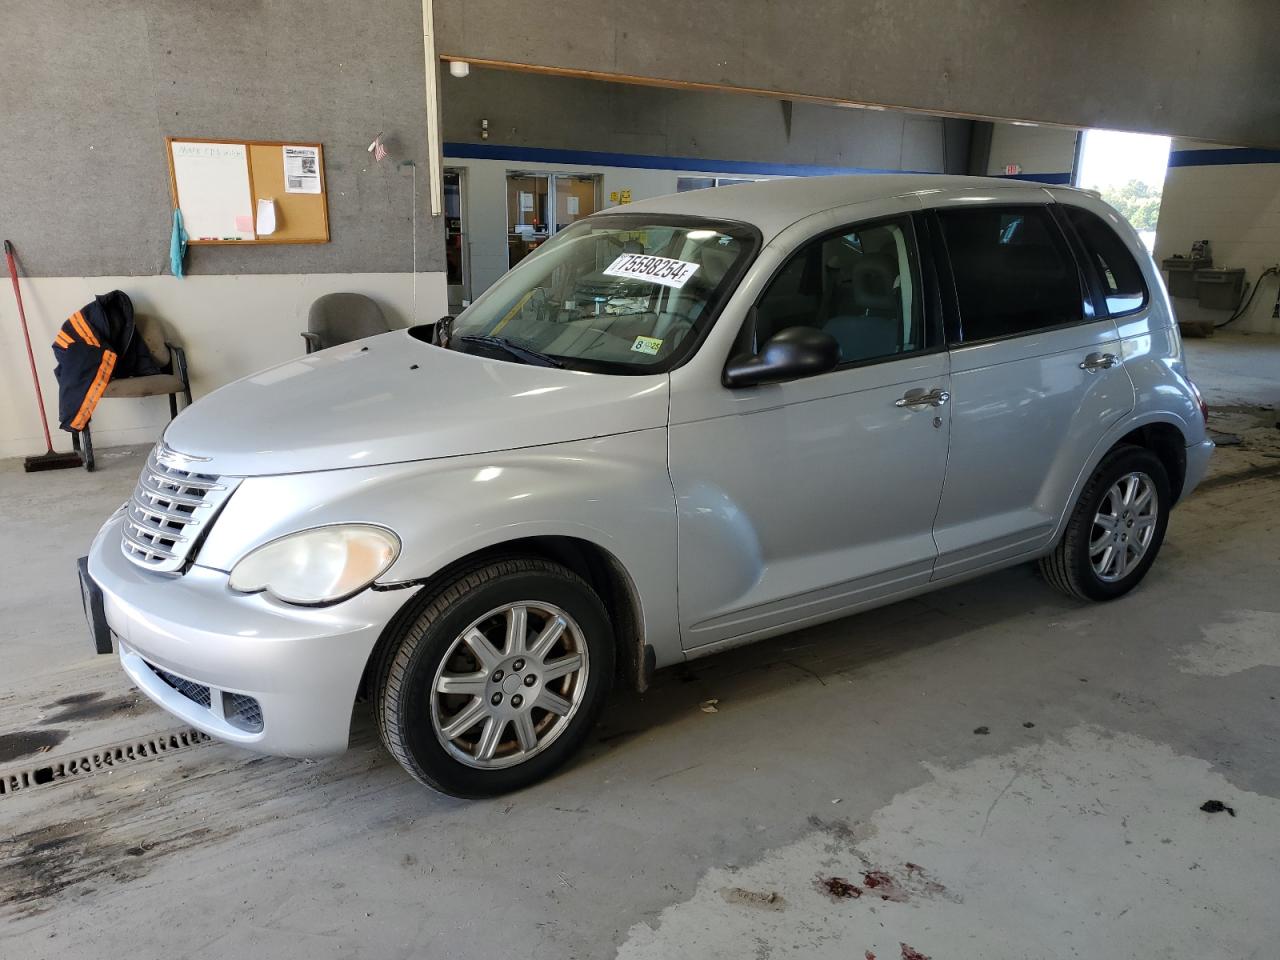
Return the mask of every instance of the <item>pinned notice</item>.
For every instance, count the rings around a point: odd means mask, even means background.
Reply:
[[[698,264],[679,260],[641,254],[623,254],[602,272],[606,275],[648,281],[679,290],[692,278],[699,268]]]
[[[283,146],[283,156],[285,189],[287,193],[321,194],[319,166],[319,148],[311,146]]]
[[[258,198],[257,203],[256,232],[258,236],[267,236],[275,233],[277,227],[276,212],[276,206],[274,200],[269,198]]]

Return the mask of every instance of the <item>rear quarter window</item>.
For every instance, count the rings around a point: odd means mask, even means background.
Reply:
[[[1064,205],[1066,215],[1078,234],[1088,256],[1091,265],[1100,282],[1108,312],[1112,316],[1133,312],[1145,306],[1148,300],[1148,292],[1140,267],[1126,245],[1111,225],[1095,214],[1082,208]]]

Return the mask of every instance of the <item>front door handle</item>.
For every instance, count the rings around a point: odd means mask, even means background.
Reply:
[[[895,401],[895,406],[899,408],[910,408],[928,406],[939,407],[947,403],[950,399],[949,392],[936,388],[928,392],[922,388],[912,388],[906,392],[903,397]]]
[[[1079,365],[1080,369],[1089,371],[1101,369],[1108,369],[1119,362],[1119,358],[1114,354],[1108,353],[1092,352]]]

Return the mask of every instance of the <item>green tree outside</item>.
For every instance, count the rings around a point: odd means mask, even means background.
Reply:
[[[1101,191],[1102,199],[1112,206],[1126,218],[1135,229],[1140,231],[1156,229],[1161,199],[1161,191],[1144,182],[1134,179],[1121,186],[1109,186]]]

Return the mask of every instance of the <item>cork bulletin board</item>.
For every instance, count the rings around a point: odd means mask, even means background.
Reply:
[[[317,143],[186,138],[166,138],[172,205],[181,209],[190,244],[276,244],[329,242],[329,234],[322,144]]]

